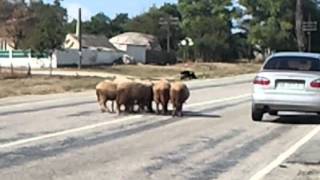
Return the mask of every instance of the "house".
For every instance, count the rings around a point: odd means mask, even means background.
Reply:
[[[85,66],[101,65],[105,65],[112,64],[118,60],[122,58],[122,56],[126,53],[116,48],[113,44],[109,42],[108,38],[102,35],[91,35],[83,34],[82,37],[82,43],[81,64]],[[62,50],[56,50],[53,55],[53,60],[57,61],[58,67],[65,66],[75,66],[79,63],[80,59],[79,48],[80,44],[79,39],[76,34],[67,34],[66,38],[63,45],[64,49]]]
[[[134,32],[128,32],[116,36],[110,39],[110,42],[117,48],[121,50],[126,52],[129,56],[133,57],[136,62],[145,63],[146,63],[146,53],[148,50],[161,51],[161,47],[156,37],[152,35]]]
[[[111,43],[109,41],[107,37],[102,35],[92,35],[84,34],[86,35],[82,35],[82,48],[85,49],[97,50],[110,51],[118,51],[118,49]],[[76,35],[77,34],[67,34],[64,44],[64,48],[67,49],[77,49],[78,51],[80,44],[78,38]]]

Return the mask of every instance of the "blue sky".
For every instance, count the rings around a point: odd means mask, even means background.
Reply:
[[[64,0],[62,4],[68,9],[68,13],[69,19],[70,21],[73,18],[77,17],[78,8],[81,7],[82,9],[83,19],[86,20],[90,18],[91,16],[96,14],[99,12],[103,12],[107,15],[112,18],[114,18],[116,14],[121,13],[128,13],[130,17],[132,17],[147,11],[150,7],[154,5],[159,6],[163,5],[165,3],[177,3],[178,0]],[[45,2],[51,2],[54,0],[45,0]]]

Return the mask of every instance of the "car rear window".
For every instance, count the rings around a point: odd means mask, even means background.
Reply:
[[[303,57],[275,57],[273,58],[268,60],[263,69],[266,70],[285,70],[304,71],[320,71],[320,60],[315,58]]]

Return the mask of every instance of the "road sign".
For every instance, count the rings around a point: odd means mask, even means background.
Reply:
[[[303,22],[303,31],[308,32],[313,32],[318,30],[318,22],[316,21],[307,21]]]

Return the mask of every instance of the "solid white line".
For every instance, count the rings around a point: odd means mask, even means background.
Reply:
[[[143,116],[141,115],[134,115],[136,116],[132,116],[124,118],[106,122],[96,124],[85,126],[78,128],[71,129],[59,132],[49,134],[41,136],[16,141],[3,144],[0,145],[0,149],[13,147],[15,146],[22,145],[27,143],[31,143],[33,142],[47,139],[61,136],[79,132],[93,129],[105,126],[122,122],[140,118]]]
[[[316,134],[320,132],[320,126],[319,126],[315,128],[309,133],[300,140],[295,144],[291,147],[285,152],[280,155],[273,161],[267,166],[250,178],[250,180],[260,180],[262,179],[274,169],[280,165],[282,163],[294,153],[302,146],[307,142],[313,138]]]
[[[184,106],[187,108],[191,108],[194,107],[207,105],[211,104],[220,103],[228,101],[231,101],[240,99],[247,98],[251,96],[251,94],[246,94],[242,95],[233,97],[226,98],[213,100],[212,101],[208,101],[197,103],[192,104]]]
[[[0,144],[0,149],[7,148],[8,148],[38,141],[57,137],[70,134],[93,129],[113,124],[115,124],[131,120],[136,119],[143,117],[142,115],[135,115],[137,116],[132,116],[124,118],[106,122],[90,125],[78,128],[71,129],[59,132],[44,135],[36,137],[20,140],[15,141],[3,144]],[[244,95],[238,96],[220,99],[198,103],[187,105],[186,107],[190,108],[193,107],[202,106],[211,104],[224,102],[245,98],[251,95],[250,94],[246,94]]]

